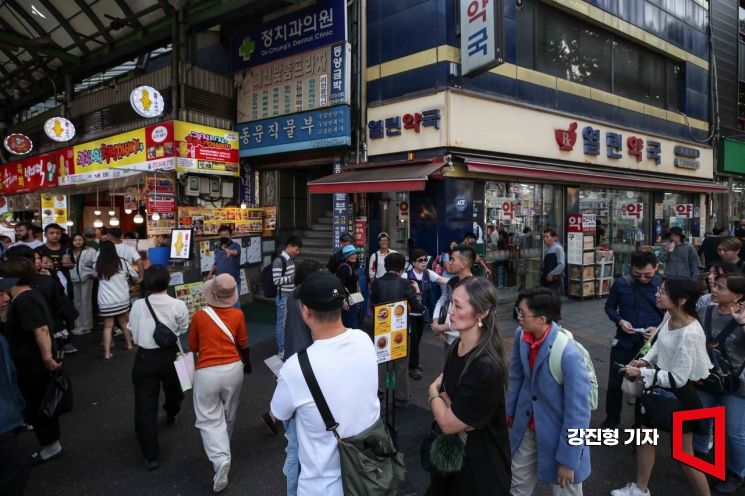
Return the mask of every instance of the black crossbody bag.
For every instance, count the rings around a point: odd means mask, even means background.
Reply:
[[[709,306],[706,310],[704,322],[704,330],[707,341],[707,352],[713,366],[710,370],[710,375],[699,384],[698,388],[712,395],[730,394],[738,390],[740,383],[740,376],[745,368],[745,362],[737,371],[733,366],[724,347],[725,340],[740,326],[734,319],[728,323],[716,338],[712,338],[712,319],[714,306]]]
[[[159,321],[149,301],[149,298],[145,298],[146,304],[155,323],[155,327],[153,335],[154,340],[161,349],[168,349],[176,347],[178,336],[166,325]]]

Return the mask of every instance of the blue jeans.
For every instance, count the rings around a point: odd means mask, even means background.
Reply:
[[[236,288],[238,295],[238,299],[234,305],[233,306],[234,308],[241,309],[240,295],[241,289],[241,283],[240,279],[238,280],[237,281],[237,288]]]
[[[276,307],[276,323],[275,336],[279,355],[283,357],[285,345],[285,334],[287,310],[287,295],[280,292],[279,291],[275,299]]]
[[[287,479],[287,496],[296,496],[297,492],[300,469],[299,456],[299,445],[296,428],[296,419],[292,418],[287,421],[283,422],[284,428],[284,434],[288,443],[286,449],[286,459],[283,468],[283,473]]]
[[[353,305],[347,310],[342,310],[342,322],[345,327],[352,329],[357,329],[358,327],[359,308],[362,303],[358,303]]]
[[[745,398],[732,394],[716,397],[702,391],[698,391],[704,408],[722,405],[726,410],[726,459],[727,469],[741,478],[745,477]],[[708,435],[694,435],[694,450],[708,454],[711,434],[711,421],[708,421],[710,431]]]

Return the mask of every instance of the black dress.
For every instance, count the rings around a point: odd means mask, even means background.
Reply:
[[[460,377],[467,360],[474,350],[461,357],[457,353],[458,341],[446,361],[443,377],[443,388],[448,394],[452,402],[451,410],[458,419],[475,429],[467,433],[464,464],[462,470],[453,474],[440,474],[434,471],[426,495],[508,496],[511,484],[511,461],[508,430],[506,423],[505,397],[503,376],[496,363],[485,355],[475,358],[461,379]]]

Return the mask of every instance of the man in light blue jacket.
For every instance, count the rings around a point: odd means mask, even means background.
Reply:
[[[537,481],[551,484],[553,496],[578,496],[582,494],[582,483],[591,473],[589,446],[574,446],[569,444],[569,429],[588,429],[591,415],[589,398],[590,380],[583,358],[572,339],[567,344],[560,359],[564,385],[558,383],[550,371],[549,360],[550,351],[559,330],[557,322],[560,317],[561,303],[558,295],[546,287],[520,293],[516,310],[520,326],[516,331],[510,364],[507,403],[508,424],[511,428],[510,437],[512,461],[511,496],[528,496],[532,494]]]

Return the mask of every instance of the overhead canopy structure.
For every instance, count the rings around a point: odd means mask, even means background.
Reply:
[[[103,70],[170,43],[175,18],[173,5],[182,7],[181,22],[193,28],[204,29],[220,23],[239,19],[260,21],[264,15],[294,4],[296,0],[35,0],[0,0],[0,100],[4,100],[6,108],[22,109],[62,92],[65,87],[65,74],[72,75],[74,83]]]
[[[371,164],[351,169],[338,174],[334,174],[309,182],[308,186],[310,194],[387,192],[404,191],[423,191],[430,176],[437,175],[444,165],[441,161],[426,160],[409,163],[393,162]]]

